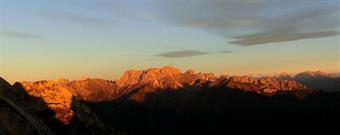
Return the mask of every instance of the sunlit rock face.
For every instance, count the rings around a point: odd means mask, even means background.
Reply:
[[[77,100],[86,101],[90,101],[97,102],[110,100],[114,98],[121,93],[118,92],[117,86],[114,82],[106,80],[100,79],[94,79],[86,78],[88,79],[80,80],[73,80],[71,81],[63,79],[57,80],[56,81],[52,80],[47,81],[27,82],[22,82],[23,85],[27,91],[33,95],[37,95],[37,93],[42,93],[41,96],[44,96],[44,91],[46,91],[45,93],[52,95],[56,93],[61,93],[61,95],[57,95],[56,98],[61,98],[57,96],[59,96],[66,97],[61,99],[67,99],[72,96],[76,98]],[[50,99],[46,99],[47,101],[52,100]],[[68,103],[68,100],[64,102]]]
[[[196,80],[200,79],[203,80],[212,80],[216,78],[213,73],[201,73],[195,74],[194,70],[189,70],[184,73],[182,73],[179,69],[169,66],[161,68],[152,68],[145,70],[129,70],[123,74],[121,78],[116,81],[119,91],[123,91],[126,93],[136,90],[139,90],[129,98],[129,99],[140,102],[143,101],[145,94],[157,91],[158,90],[162,90],[166,89],[177,90],[188,86],[192,86]]]
[[[78,99],[83,100],[87,100],[95,102],[107,100],[111,95],[107,94],[100,90],[107,90],[111,93],[113,87],[109,81],[99,80],[93,80],[85,79],[87,80],[71,81],[66,80],[62,80],[52,81],[54,80],[31,82],[21,82],[23,89],[30,96],[42,99],[49,109],[53,111],[55,115],[55,119],[61,122],[65,125],[70,125],[70,122],[77,123],[75,128],[80,127],[92,127],[88,130],[93,130],[92,128],[100,129],[99,130],[101,134],[103,130],[105,132],[103,123],[98,119],[96,115],[89,110],[86,106],[78,101]],[[101,92],[97,92],[91,93],[91,92],[96,90]],[[34,109],[38,109],[35,106]],[[78,96],[78,98],[75,97]]]
[[[122,89],[131,87],[132,86],[144,85],[148,84],[155,87],[163,89],[164,88],[169,88],[176,89],[181,87],[185,84],[190,85],[192,85],[195,80],[200,79],[206,80],[209,79],[213,79],[215,78],[214,74],[210,73],[201,73],[195,74],[194,70],[189,70],[184,73],[183,73],[178,69],[173,67],[167,66],[166,67],[160,68],[152,68],[145,70],[128,70],[121,78],[116,81],[117,85]]]
[[[143,101],[144,99],[145,94],[152,92],[154,92],[159,89],[177,89],[183,87],[183,85],[181,81],[181,74],[180,70],[177,69],[169,66],[161,68],[152,68],[145,70],[129,70],[126,72],[124,74],[120,79],[116,80],[116,83],[120,92],[121,91],[127,93],[138,90],[130,98],[131,100],[138,101]]]
[[[89,79],[79,80],[69,81],[63,84],[63,86],[69,90],[78,100],[85,101],[91,101],[96,102],[105,101],[113,99],[120,94],[118,91],[117,86],[115,83],[107,80],[99,79],[91,79],[87,78]]]
[[[116,81],[117,84],[120,89],[124,89],[128,88],[137,87],[143,85],[149,85],[153,87],[162,88],[173,88],[175,89],[179,87],[183,87],[180,81],[181,73],[178,69],[171,67],[165,67],[163,68],[152,68],[145,70],[128,70],[121,78]]]
[[[29,95],[34,97],[38,97],[43,99],[49,108],[55,112],[55,118],[61,121],[65,124],[69,124],[70,121],[74,114],[73,110],[71,109],[72,105],[72,94],[63,86],[58,83],[58,81],[40,81],[36,82],[23,82],[21,83],[24,88],[28,94]]]

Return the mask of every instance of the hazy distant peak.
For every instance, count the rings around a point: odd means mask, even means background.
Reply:
[[[295,75],[296,78],[307,78],[311,77],[315,78],[320,77],[328,77],[332,78],[332,75],[328,73],[320,71],[304,71],[306,72],[302,72]]]

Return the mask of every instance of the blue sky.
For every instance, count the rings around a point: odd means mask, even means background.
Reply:
[[[77,79],[85,76],[114,79],[128,69],[139,69],[169,65],[175,66],[183,70],[191,68],[198,71],[228,74],[262,74],[283,71],[293,73],[306,70],[322,70],[330,72],[338,72],[340,68],[339,18],[340,0],[231,0],[227,1],[219,0],[191,0],[185,1],[173,0],[53,0],[0,0],[0,75],[11,81],[66,78]]]

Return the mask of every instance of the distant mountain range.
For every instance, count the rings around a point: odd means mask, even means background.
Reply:
[[[323,90],[324,91],[332,92],[333,91],[340,91],[340,77],[335,75],[332,75],[328,73],[319,71],[311,72],[313,71],[305,71],[307,72],[302,72],[297,74],[294,76],[287,74],[283,73],[276,76],[274,76],[274,78],[282,80],[293,80],[302,84],[310,88]]]
[[[195,127],[201,127],[204,122],[211,122],[209,129],[223,130],[224,126],[237,127],[244,122],[255,125],[257,120],[271,122],[278,125],[269,124],[265,126],[279,127],[291,120],[296,122],[291,123],[292,127],[298,127],[300,123],[306,126],[315,126],[320,124],[311,125],[306,121],[319,122],[327,122],[339,119],[340,93],[340,78],[323,72],[303,72],[293,76],[285,73],[264,77],[240,76],[216,76],[212,73],[196,73],[192,70],[183,72],[173,67],[167,66],[162,68],[152,68],[145,70],[127,70],[122,77],[114,81],[99,79],[67,80],[46,80],[34,82],[17,82],[13,86],[0,77],[0,117],[5,119],[0,120],[0,129],[0,133],[9,134],[61,134],[65,133],[72,134],[138,134],[139,129],[148,134],[163,134],[170,128],[174,134],[178,133],[182,126],[189,124],[188,129]],[[277,114],[283,117],[277,118]]]

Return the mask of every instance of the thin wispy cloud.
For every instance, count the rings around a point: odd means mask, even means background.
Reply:
[[[35,39],[42,38],[42,36],[30,33],[23,32],[11,31],[0,31],[0,36],[5,37],[17,38],[30,39]]]
[[[292,41],[304,39],[313,38],[319,38],[326,37],[335,36],[339,34],[337,31],[322,31],[320,32],[316,32],[296,33],[289,33],[281,32],[279,33],[275,32],[257,33],[243,37],[239,37],[239,40],[235,40],[228,43],[244,46],[250,46],[254,45],[272,43],[279,42]]]
[[[340,0],[331,0],[327,1],[319,0],[281,0],[230,0],[226,1],[220,0],[211,0],[207,1],[203,0],[195,0],[187,2],[184,2],[180,0],[164,1],[160,2],[159,12],[150,12],[162,22],[171,25],[186,27],[197,28],[215,35],[232,39],[231,44],[247,46],[299,40],[334,36],[339,33],[334,29],[340,25],[338,18],[340,17]]]
[[[223,50],[215,52],[218,53],[227,54],[232,53],[236,51],[228,50]]]
[[[199,56],[211,54],[211,52],[200,51],[194,50],[184,50],[182,51],[174,51],[162,53],[154,55],[155,56],[169,58],[177,58],[188,57]]]
[[[43,17],[44,18],[54,21],[61,22],[65,22],[77,24],[85,26],[90,26],[101,27],[109,25],[111,23],[107,20],[104,20],[93,16],[77,14],[75,13],[71,13],[60,11],[49,11],[47,12],[39,12],[39,15]]]
[[[224,50],[212,52],[205,51],[193,50],[184,50],[182,51],[174,51],[166,52],[154,55],[154,56],[168,58],[179,58],[188,57],[201,56],[205,55],[218,54],[218,53],[223,54],[227,54],[235,52],[236,51],[228,50]]]

